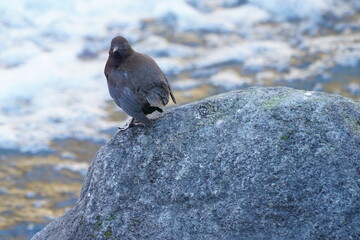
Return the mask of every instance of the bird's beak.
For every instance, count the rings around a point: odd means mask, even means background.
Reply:
[[[114,47],[113,52],[113,53],[117,51],[119,48],[118,47]]]

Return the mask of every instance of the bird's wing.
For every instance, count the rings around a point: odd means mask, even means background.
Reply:
[[[141,67],[142,71],[134,72],[133,77],[135,81],[140,81],[148,83],[151,83],[151,88],[148,89],[145,97],[147,101],[152,107],[156,107],[161,108],[167,104],[170,95],[174,103],[176,103],[175,97],[174,97],[172,92],[168,81],[166,77],[155,61],[149,56],[144,54],[136,53],[135,57],[138,59],[141,59]]]
[[[136,98],[133,92],[130,88],[126,87],[121,87],[119,83],[119,81],[112,81],[112,74],[108,75],[108,79],[109,83],[108,82],[109,91],[111,96],[114,100],[117,105],[124,110],[127,114],[136,119],[142,122],[146,125],[150,125],[151,123],[150,121],[142,111],[142,107],[138,100]]]
[[[146,98],[147,102],[151,105],[149,106],[156,107],[162,109],[168,102],[168,92],[162,87],[154,87],[147,93]]]

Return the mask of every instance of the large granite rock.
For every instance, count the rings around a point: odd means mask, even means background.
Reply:
[[[117,133],[110,142],[100,149],[89,169],[80,198],[74,207],[34,236],[32,240],[141,239],[164,240],[197,239],[353,239],[360,239],[360,103],[340,96],[282,88],[251,88],[247,90],[227,93],[169,110],[149,128],[136,127]]]

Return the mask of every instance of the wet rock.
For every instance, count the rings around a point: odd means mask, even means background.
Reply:
[[[224,2],[223,0],[222,6],[225,7],[234,7],[242,5],[247,3],[247,0],[225,0]]]
[[[335,3],[333,6],[330,6],[329,1],[321,0],[319,1],[305,0],[300,3],[300,2],[292,0],[288,1],[284,4],[280,4],[285,2],[278,0],[269,1],[261,0],[249,0],[249,2],[263,8],[271,13],[275,16],[281,19],[292,20],[306,19],[307,18],[311,21],[317,22],[325,18],[327,14],[331,13],[337,16],[345,16],[355,11],[349,7],[356,5],[353,3],[349,3],[349,5],[344,6]],[[338,8],[334,11],[331,7],[335,7]],[[317,15],[313,13],[321,13]]]
[[[87,172],[88,164],[89,163],[84,162],[74,163],[71,162],[67,163],[61,163],[57,165],[54,169],[56,171],[66,170],[73,171],[71,172],[82,174],[80,175],[85,176]]]
[[[178,44],[170,43],[165,39],[161,37],[156,36],[152,36],[143,41],[139,42],[134,47],[135,50],[148,55],[156,57],[192,57],[194,54],[194,50],[190,47]]]
[[[315,84],[315,86],[313,87],[313,91],[319,91],[317,92],[321,91],[324,91],[324,87],[323,84],[319,83]]]
[[[5,188],[0,188],[0,195],[3,195],[7,193],[8,191],[8,189],[4,187]]]
[[[32,240],[72,239],[231,239],[358,239],[360,235],[360,191],[359,186],[360,164],[360,103],[340,96],[317,92],[311,92],[282,88],[252,88],[242,91],[236,91],[216,96],[167,111],[163,117],[155,120],[150,128],[137,127],[118,132],[111,141],[100,149],[89,169],[80,198],[74,207],[34,236]]]
[[[360,85],[356,83],[352,82],[345,86],[345,89],[352,95],[358,97],[360,97]]]
[[[48,202],[45,200],[37,200],[39,201],[35,201],[31,204],[36,208],[40,208],[46,204]]]
[[[63,159],[69,159],[74,160],[76,159],[76,155],[75,154],[71,152],[65,151],[66,152],[62,152],[60,156],[62,160]]]
[[[25,197],[30,199],[35,197],[36,195],[36,193],[30,191],[26,193],[25,196]]]
[[[293,56],[297,54],[297,51],[286,44],[280,42],[272,41],[253,42],[249,41],[234,45],[221,48],[216,48],[209,53],[208,56],[203,55],[197,59],[195,64],[196,68],[207,68],[216,66],[233,65],[243,65],[243,68],[249,72],[259,72],[265,69],[273,69],[277,71],[282,72],[287,69]]]
[[[183,90],[181,91],[193,89],[198,87],[202,84],[198,81],[197,81],[194,79],[188,78],[190,79],[186,79],[178,80],[172,83],[171,86],[173,90]]]
[[[103,39],[100,39],[89,37],[86,40],[86,41],[83,48],[77,55],[77,57],[84,60],[97,58],[101,52],[106,51],[108,47],[108,45],[107,47],[109,41],[107,41]]]
[[[233,89],[248,87],[252,83],[250,78],[245,77],[241,77],[236,71],[229,69],[220,72],[214,75],[210,78],[210,82],[213,86],[220,87],[225,90],[235,90]]]

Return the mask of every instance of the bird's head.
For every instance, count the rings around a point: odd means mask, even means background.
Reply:
[[[133,50],[128,42],[125,38],[121,36],[116,36],[118,37],[113,38],[111,42],[110,50],[109,51],[109,55],[119,58],[125,58],[131,55],[133,51]]]

